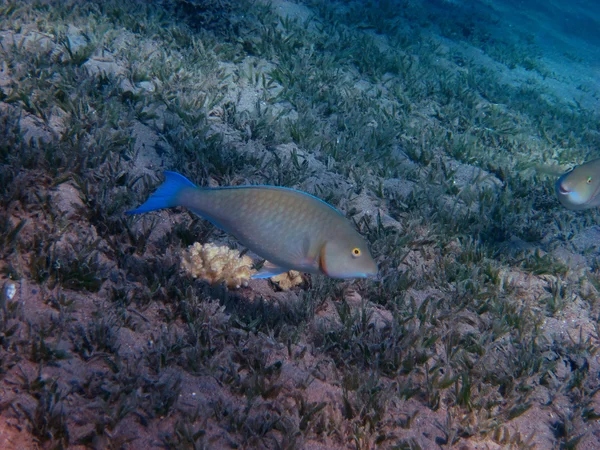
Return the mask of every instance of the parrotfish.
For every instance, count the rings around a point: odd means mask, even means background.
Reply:
[[[210,188],[199,188],[179,173],[164,171],[165,181],[145,203],[126,214],[138,214],[160,209],[179,206],[185,207],[233,236],[243,245],[260,257],[268,261],[253,278],[267,278],[291,270],[312,273],[323,273],[334,278],[353,278],[375,276],[378,271],[376,263],[370,253],[366,241],[343,215],[332,206],[312,195],[289,188],[263,185]]]
[[[563,175],[558,179],[555,185],[556,194],[561,204],[565,207],[572,210],[581,210],[590,208],[600,206],[600,159],[596,159],[588,162],[576,167]]]

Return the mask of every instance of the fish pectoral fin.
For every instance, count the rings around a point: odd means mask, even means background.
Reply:
[[[250,277],[254,279],[259,279],[270,278],[279,275],[288,271],[288,270],[275,265],[267,261],[266,260],[261,269]]]
[[[311,244],[310,239],[306,238],[297,241],[294,247],[290,248],[288,252],[292,261],[294,261],[294,266],[302,269],[295,269],[300,270],[311,272],[318,270],[319,255],[318,250],[315,254],[315,249],[311,248]]]

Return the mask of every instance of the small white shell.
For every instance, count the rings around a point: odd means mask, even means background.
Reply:
[[[8,283],[5,287],[5,294],[7,299],[10,300],[15,296],[16,292],[16,285],[13,283]]]

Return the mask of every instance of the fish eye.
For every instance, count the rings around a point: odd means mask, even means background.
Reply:
[[[361,250],[358,248],[354,248],[352,251],[352,253],[353,257],[357,257],[361,255]]]
[[[592,181],[592,176],[589,176],[587,179],[587,183],[590,184]]]

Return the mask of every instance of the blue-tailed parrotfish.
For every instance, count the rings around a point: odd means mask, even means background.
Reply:
[[[378,271],[377,265],[370,253],[366,242],[349,221],[332,206],[312,195],[289,188],[263,185],[210,188],[199,188],[179,173],[164,171],[165,181],[146,202],[136,209],[126,212],[130,214],[138,214],[160,209],[179,206],[185,207],[230,234],[255,254],[269,262],[253,277],[266,278],[291,270],[312,273],[322,273],[335,278],[354,278],[375,276]]]
[[[561,204],[565,207],[572,210],[581,210],[600,206],[600,159],[596,159],[578,166],[561,176],[557,181],[555,185],[556,194]]]

